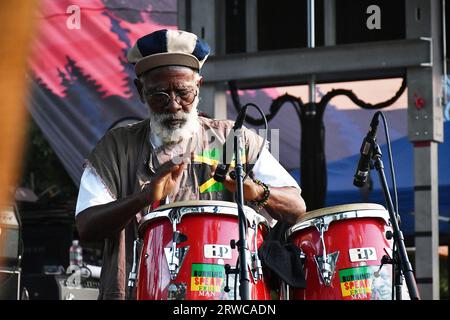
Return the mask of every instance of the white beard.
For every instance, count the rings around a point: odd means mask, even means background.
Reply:
[[[200,99],[196,97],[193,103],[193,107],[189,113],[185,113],[182,111],[176,115],[177,119],[183,118],[187,121],[179,128],[173,129],[168,127],[164,125],[164,121],[173,117],[173,114],[157,114],[151,111],[149,117],[150,118],[151,134],[161,139],[162,143],[165,144],[179,143],[192,137],[194,133],[198,131],[200,126],[198,116],[198,111],[197,107]]]

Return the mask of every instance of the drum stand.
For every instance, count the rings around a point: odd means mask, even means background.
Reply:
[[[397,213],[395,212],[384,171],[384,166],[381,159],[382,155],[380,147],[375,140],[371,140],[371,150],[370,152],[373,163],[370,167],[375,167],[379,174],[380,182],[382,186],[390,218],[393,228],[394,246],[398,247],[393,253],[392,261],[394,273],[394,282],[397,301],[401,299],[402,275],[402,271],[405,278],[410,297],[413,300],[418,300],[420,299],[415,279],[413,273],[412,267],[408,259],[403,234],[400,229],[397,218]]]
[[[241,144],[242,130],[240,129],[235,131],[234,142],[235,165],[236,201],[238,210],[239,232],[239,240],[237,243],[239,254],[239,293],[242,300],[249,300],[250,296],[250,276],[247,267],[247,261],[249,261],[249,254],[246,236],[246,218],[243,207],[244,203],[243,184],[243,167],[240,154]]]

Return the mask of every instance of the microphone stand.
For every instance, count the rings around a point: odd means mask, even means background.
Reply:
[[[237,244],[239,255],[239,293],[242,300],[250,300],[250,275],[247,267],[247,263],[249,260],[249,256],[246,233],[246,218],[243,205],[244,205],[243,178],[244,178],[243,171],[243,167],[240,156],[241,144],[242,130],[239,129],[234,131],[234,135],[235,170],[236,200],[238,211],[239,239]]]
[[[375,169],[378,171],[381,185],[383,189],[388,210],[393,229],[394,243],[397,247],[393,255],[394,280],[396,296],[397,300],[401,299],[401,289],[402,281],[401,270],[405,278],[409,293],[412,300],[419,300],[420,298],[413,272],[412,267],[409,261],[404,242],[404,238],[398,224],[397,215],[395,212],[384,171],[384,166],[381,159],[382,155],[380,147],[375,140],[371,140],[371,154]]]

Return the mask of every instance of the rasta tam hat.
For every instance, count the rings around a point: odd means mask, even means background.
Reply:
[[[194,34],[189,32],[178,30],[170,30],[164,29],[153,32],[138,39],[136,43],[128,52],[127,57],[129,62],[135,65],[135,70],[137,77],[145,72],[158,67],[167,66],[185,66],[199,71],[210,53],[210,48],[206,42],[199,38]]]

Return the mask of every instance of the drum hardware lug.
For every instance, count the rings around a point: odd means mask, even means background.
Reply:
[[[129,274],[128,283],[128,287],[130,288],[134,288],[135,286],[136,281],[137,277],[137,265],[138,249],[141,244],[141,240],[140,239],[136,239],[134,242],[133,247],[133,261],[132,268]]]
[[[187,240],[187,236],[181,233],[177,229],[177,224],[179,223],[181,218],[181,214],[180,210],[173,210],[169,213],[169,217],[172,222],[173,233],[172,240],[172,244],[170,248],[164,248],[164,250],[169,270],[171,280],[174,280],[177,276],[181,267],[188,250],[189,250],[189,246],[181,247],[176,248],[178,244]]]
[[[176,226],[176,224],[180,223],[182,214],[181,214],[180,210],[182,209],[174,209],[169,212],[168,217],[174,226]],[[176,230],[176,228],[173,229]]]
[[[322,281],[326,286],[330,286],[333,278],[337,260],[340,252],[336,252],[327,255],[326,245],[324,239],[324,232],[327,231],[329,224],[324,222],[324,219],[319,219],[315,225],[318,230],[320,234],[320,242],[322,246],[322,256],[315,256],[315,260],[318,268],[318,272],[320,277]]]
[[[175,231],[173,234],[173,242],[177,244],[187,241],[187,239],[188,239],[186,235],[178,231]]]
[[[225,268],[226,279],[226,283],[224,289],[225,292],[230,292],[229,283],[229,275],[232,274],[237,275],[239,271],[238,268],[231,268],[231,265],[229,264],[225,264],[224,268]]]
[[[318,231],[322,234],[328,230],[329,224],[330,221],[325,221],[324,218],[320,218],[314,225]]]
[[[259,281],[257,280],[262,280],[263,274],[261,261],[260,260],[257,252],[255,252],[251,254],[252,264],[252,275],[255,282]]]
[[[334,276],[337,260],[339,256],[339,251],[326,255],[325,261],[324,262],[323,256],[314,256],[317,265],[318,271],[320,278],[325,285],[327,286],[331,286],[331,283]]]
[[[175,244],[175,245],[169,248],[164,248],[164,250],[169,269],[171,280],[174,280],[177,276],[188,251],[189,250],[189,246],[181,247],[176,248],[176,243],[172,243]]]

